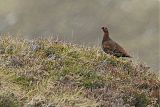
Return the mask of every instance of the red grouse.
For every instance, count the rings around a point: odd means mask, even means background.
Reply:
[[[107,28],[106,27],[102,27],[102,29],[104,33],[102,43],[102,48],[105,53],[118,57],[130,57],[131,59],[131,57],[120,45],[115,42],[109,37],[109,33]]]

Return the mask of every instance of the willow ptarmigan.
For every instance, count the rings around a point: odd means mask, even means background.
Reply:
[[[102,27],[102,29],[104,33],[102,43],[102,48],[105,53],[118,57],[130,57],[131,59],[131,56],[118,44],[109,37],[109,33],[107,28],[106,27]]]

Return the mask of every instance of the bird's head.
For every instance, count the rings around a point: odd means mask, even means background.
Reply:
[[[104,33],[108,33],[108,31],[107,27],[103,27],[100,29],[102,29]]]

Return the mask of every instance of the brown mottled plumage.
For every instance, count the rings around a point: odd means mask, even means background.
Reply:
[[[130,57],[131,59],[131,57],[120,45],[115,42],[109,37],[109,33],[107,28],[106,27],[102,27],[102,29],[104,33],[102,43],[102,48],[105,53],[118,57]]]

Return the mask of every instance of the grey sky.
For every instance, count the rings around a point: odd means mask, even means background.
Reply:
[[[81,44],[96,45],[101,45],[100,41],[102,38],[101,26],[105,26],[109,27],[110,34],[111,38],[115,40],[125,48],[137,59],[141,60],[151,66],[157,70],[160,65],[158,60],[160,56],[159,51],[159,47],[158,43],[159,37],[159,32],[158,16],[159,12],[158,7],[158,0],[0,0],[0,33],[4,33],[8,32],[13,33],[20,33],[28,38],[32,38],[38,36],[46,36],[50,35],[57,36],[61,39]]]

